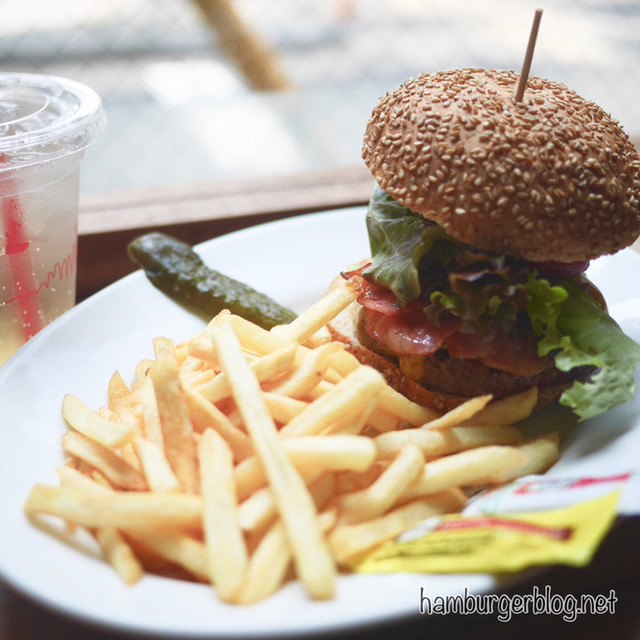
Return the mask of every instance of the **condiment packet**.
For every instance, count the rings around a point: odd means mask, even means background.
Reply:
[[[514,572],[536,565],[562,565],[583,566],[588,564],[617,516],[619,504],[623,506],[626,513],[637,512],[637,493],[634,500],[631,484],[638,482],[634,474],[624,474],[618,477],[578,479],[545,478],[557,486],[547,485],[547,492],[542,488],[543,477],[531,477],[474,499],[463,513],[431,518],[351,564],[357,572],[488,573]],[[504,510],[516,504],[520,510]],[[554,495],[559,486],[564,496]]]
[[[482,492],[470,500],[464,510],[464,515],[491,514],[520,511],[536,511],[561,508],[600,497],[613,491],[620,491],[620,498],[616,512],[621,515],[640,515],[640,473],[628,471],[613,474],[596,476],[532,475],[520,478],[508,484],[489,491]]]

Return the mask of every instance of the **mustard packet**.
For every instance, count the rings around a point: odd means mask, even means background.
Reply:
[[[597,499],[547,511],[473,515],[455,514],[432,519],[396,540],[386,543],[366,556],[355,561],[351,568],[359,572],[368,573],[413,572],[418,573],[488,573],[515,572],[534,565],[551,565],[558,564],[580,566],[587,565],[615,519],[620,492],[615,491]]]

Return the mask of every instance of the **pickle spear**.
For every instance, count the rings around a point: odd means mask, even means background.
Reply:
[[[224,309],[229,309],[233,313],[243,317],[266,329],[291,322],[296,316],[294,312],[280,305],[267,296],[242,283],[209,268],[190,245],[166,234],[155,232],[140,236],[129,243],[127,251],[131,260],[142,268],[153,285],[174,300],[209,319]]]

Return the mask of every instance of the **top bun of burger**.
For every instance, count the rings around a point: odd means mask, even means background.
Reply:
[[[558,83],[530,76],[522,103],[514,99],[519,75],[511,71],[464,69],[420,75],[383,97],[373,112],[364,136],[363,159],[381,188],[406,207],[439,224],[451,237],[487,251],[525,258],[532,261],[582,262],[630,246],[640,233],[640,157],[620,125],[596,105]]]

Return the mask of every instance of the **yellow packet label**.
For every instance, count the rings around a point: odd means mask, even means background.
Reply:
[[[487,573],[514,572],[530,566],[558,564],[583,566],[589,563],[599,544],[614,521],[620,492],[616,491],[594,500],[548,511],[469,516],[458,514],[439,517],[427,533],[416,533],[385,544],[353,564],[352,568],[359,572],[377,573],[400,572],[433,573]]]

